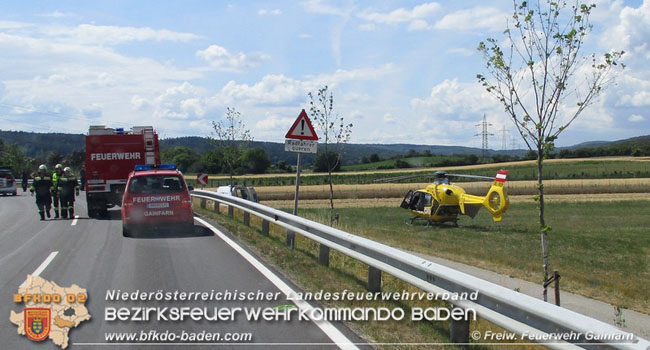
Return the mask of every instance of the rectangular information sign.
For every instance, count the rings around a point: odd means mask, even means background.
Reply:
[[[285,151],[291,152],[306,153],[317,153],[317,145],[318,145],[317,141],[307,140],[285,139]]]

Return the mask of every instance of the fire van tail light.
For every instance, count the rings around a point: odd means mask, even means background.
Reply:
[[[192,206],[192,201],[189,199],[185,199],[181,201],[181,207],[184,208],[191,208]]]
[[[123,200],[122,206],[125,207],[131,207],[133,206],[133,202],[132,197],[127,195],[127,196],[124,197]]]

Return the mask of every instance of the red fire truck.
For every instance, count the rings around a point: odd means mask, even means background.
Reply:
[[[109,128],[103,126],[91,126],[86,137],[86,157],[85,161],[86,177],[86,194],[89,217],[99,217],[106,216],[108,208],[121,205],[124,189],[129,175],[137,164],[160,164],[160,158],[158,136],[152,126],[137,126],[128,131],[121,128]]]

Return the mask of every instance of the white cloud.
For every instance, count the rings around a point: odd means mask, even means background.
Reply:
[[[262,16],[266,15],[277,16],[282,14],[282,10],[278,9],[269,10],[265,9],[261,9],[258,11],[258,15]]]
[[[43,17],[58,18],[69,17],[76,16],[72,13],[67,13],[56,10],[56,11],[51,12],[42,14],[39,15]]]
[[[476,50],[471,50],[467,48],[463,48],[462,47],[458,48],[452,48],[447,50],[446,52],[452,54],[458,55],[465,56],[467,57],[472,56],[475,54]]]
[[[395,24],[414,21],[413,20],[425,18],[429,17],[439,11],[441,7],[438,3],[433,2],[431,3],[427,3],[416,6],[413,9],[399,8],[388,13],[373,12],[365,11],[358,14],[359,17],[367,21],[385,24]]]
[[[255,53],[247,54],[240,52],[235,54],[220,46],[216,45],[211,45],[204,50],[200,50],[196,52],[196,56],[201,58],[210,64],[214,68],[221,71],[227,71],[234,72],[241,71],[245,69],[259,66],[261,62],[270,58],[269,55],[262,53]]]
[[[82,109],[82,114],[87,117],[93,119],[97,119],[102,117],[104,108],[101,104],[94,103],[94,104]]]
[[[285,104],[295,102],[300,98],[304,97],[309,89],[305,83],[282,75],[271,74],[263,77],[262,80],[252,85],[244,84],[238,84],[234,81],[229,81],[212,100],[221,105],[228,105],[237,101],[249,104]]]
[[[476,7],[473,8],[462,10],[445,15],[444,17],[435,23],[435,29],[458,30],[485,29],[495,31],[504,30],[508,16],[507,14],[493,7]]]
[[[391,63],[375,68],[363,68],[352,70],[338,70],[331,74],[309,75],[303,80],[298,80],[279,74],[270,74],[265,76],[258,82],[254,84],[239,84],[234,81],[228,82],[212,100],[214,104],[223,106],[235,103],[243,103],[251,105],[284,105],[300,103],[306,100],[308,92],[313,91],[325,84],[331,88],[348,81],[356,82],[376,80],[397,70]]]
[[[180,85],[168,88],[152,102],[154,117],[168,119],[187,119],[191,117],[202,117],[206,112],[205,102],[203,102],[197,97],[203,94],[203,89],[196,87],[186,81]]]
[[[601,41],[604,47],[613,48],[618,50],[622,49],[630,53],[637,53],[644,57],[650,50],[648,43],[650,40],[650,1],[644,0],[639,8],[626,7],[621,10],[618,16],[618,23],[604,32]],[[646,56],[645,60],[649,59]]]
[[[642,122],[646,120],[642,115],[634,114],[633,114],[628,117],[628,121],[638,123],[638,122]]]
[[[302,39],[308,39],[312,38],[312,35],[304,33],[303,33],[299,35],[299,38]]]
[[[446,79],[432,88],[430,96],[424,99],[420,99],[416,98],[411,101],[411,105],[417,110],[427,110],[429,114],[440,116],[447,116],[460,119],[475,118],[483,113],[492,112],[498,109],[501,114],[503,109],[494,98],[486,92],[484,88],[477,83],[462,83],[455,79],[450,80]]]
[[[289,130],[289,129],[295,120],[295,118],[285,117],[281,117],[274,115],[272,115],[256,122],[255,125],[255,129],[262,130]]]
[[[108,45],[113,45],[130,42],[153,41],[174,41],[185,42],[200,38],[196,34],[177,32],[164,29],[160,30],[156,30],[148,27],[106,26],[101,26],[90,24],[82,24],[75,27],[65,27],[59,26],[43,27],[41,32],[57,40],[63,40],[72,42],[77,44]]]
[[[358,26],[359,30],[364,31],[375,31],[376,29],[376,27],[374,23],[363,23],[365,24],[361,24]]]
[[[301,3],[305,10],[312,13],[331,15],[338,16],[348,16],[352,9],[348,7],[348,8],[337,7],[331,4],[326,0],[306,0]]]
[[[22,28],[33,27],[34,25],[30,23],[13,21],[6,21],[0,20],[0,29],[18,29]]]
[[[384,122],[389,123],[395,123],[397,119],[396,117],[389,113],[386,113],[382,118]]]
[[[424,30],[431,29],[431,27],[425,19],[430,17],[441,9],[440,4],[433,2],[415,6],[411,9],[401,8],[396,9],[388,13],[374,12],[367,10],[361,12],[357,14],[358,17],[369,22],[381,24],[388,24],[393,25],[403,23],[409,23],[408,30]],[[371,28],[369,25],[363,28],[370,28],[374,29],[374,24]]]

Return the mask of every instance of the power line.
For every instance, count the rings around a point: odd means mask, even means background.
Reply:
[[[495,134],[490,133],[488,130],[488,126],[492,126],[492,124],[487,122],[485,113],[483,116],[483,121],[478,124],[475,126],[479,126],[483,129],[479,133],[474,135],[475,136],[481,136],[482,140],[482,158],[486,158],[487,153],[488,149],[488,136],[492,136]]]
[[[506,151],[507,149],[507,137],[509,133],[504,124],[502,127],[501,133],[500,131],[502,138],[502,150]]]

